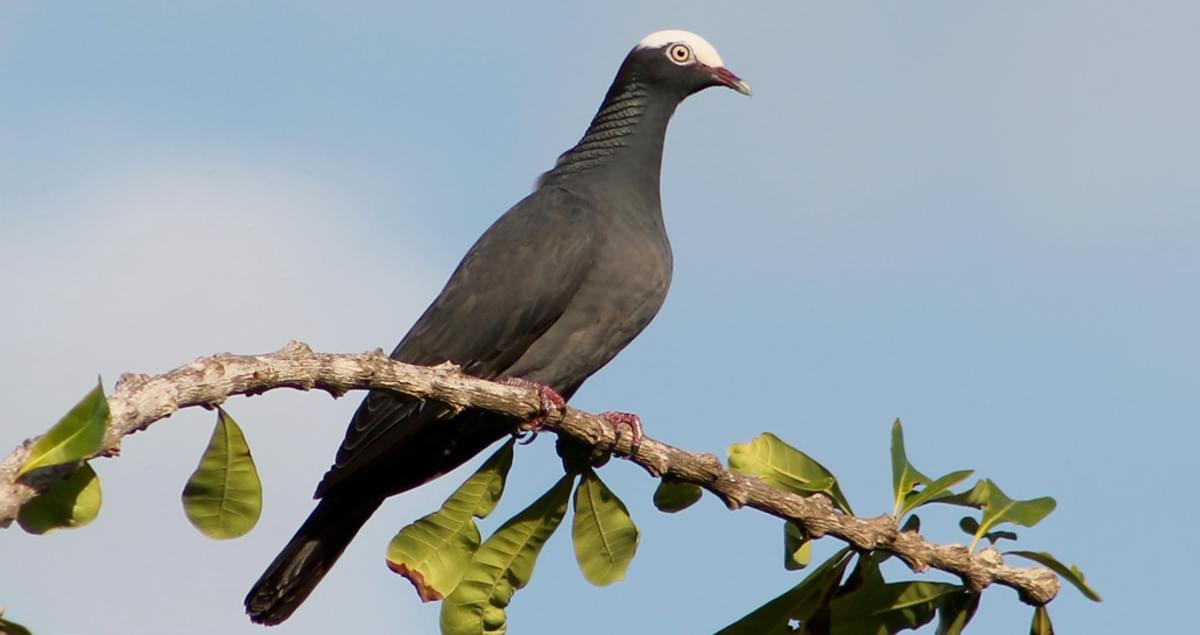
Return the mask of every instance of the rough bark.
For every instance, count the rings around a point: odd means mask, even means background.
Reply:
[[[203,358],[158,376],[124,374],[108,398],[112,421],[97,456],[116,456],[123,437],[141,430],[184,407],[215,407],[233,395],[254,395],[278,388],[321,389],[337,397],[351,390],[382,389],[465,408],[482,408],[526,421],[538,414],[539,400],[535,390],[492,382],[465,375],[453,363],[424,368],[391,360],[380,350],[362,354],[318,354],[301,342],[291,342],[278,352],[259,355],[221,354]],[[600,417],[569,407],[563,412],[550,414],[542,429],[571,437],[592,447],[630,460],[656,477],[666,476],[697,485],[721,498],[731,509],[747,506],[802,525],[813,537],[831,535],[860,549],[879,549],[895,554],[917,573],[933,567],[959,576],[972,589],[981,590],[994,582],[1017,590],[1022,600],[1037,606],[1055,598],[1060,586],[1057,576],[1045,567],[1008,567],[994,548],[972,553],[962,545],[932,545],[916,532],[899,532],[894,517],[859,518],[841,513],[823,495],[805,497],[767,485],[753,477],[732,473],[712,454],[689,452],[645,436],[635,449],[628,434],[619,436]],[[69,475],[75,466],[59,466],[33,471],[17,482],[14,478],[35,439],[29,439],[0,462],[0,527],[11,525],[21,506],[55,481]]]

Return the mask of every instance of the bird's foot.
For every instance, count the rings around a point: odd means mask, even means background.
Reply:
[[[551,413],[556,411],[560,412],[564,410],[566,406],[565,400],[553,389],[545,384],[521,378],[506,378],[499,383],[517,387],[536,390],[539,398],[539,408],[538,415],[531,419],[522,423],[519,431],[515,434],[522,444],[530,444],[536,439],[537,433]]]
[[[636,453],[644,433],[643,427],[639,416],[632,413],[613,411],[606,411],[599,415],[615,432],[614,448],[620,440],[622,427],[628,427],[631,435],[631,455]]]

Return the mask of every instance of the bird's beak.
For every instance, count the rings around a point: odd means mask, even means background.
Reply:
[[[740,78],[731,71],[724,67],[715,67],[710,69],[714,79],[719,84],[725,86],[747,96],[751,96],[752,92],[750,84]]]

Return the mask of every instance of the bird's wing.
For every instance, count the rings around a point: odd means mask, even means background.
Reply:
[[[448,360],[460,365],[469,374],[489,379],[499,377],[562,315],[587,274],[597,249],[602,247],[591,202],[562,189],[549,187],[536,190],[494,223],[468,252],[442,291],[393,352],[393,359],[429,366]],[[334,464],[318,487],[317,496],[403,446],[407,440],[451,413],[445,406],[374,391],[366,397],[353,418]]]

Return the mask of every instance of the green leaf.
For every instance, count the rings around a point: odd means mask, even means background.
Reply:
[[[916,629],[932,621],[942,598],[949,594],[961,592],[964,587],[945,583],[914,581],[883,583],[881,578],[872,578],[857,590],[836,599],[831,603],[833,632],[845,635],[863,635],[894,634],[903,630]]]
[[[493,454],[479,469],[476,473],[459,487],[443,504],[443,509],[460,508],[477,518],[486,518],[496,507],[504,491],[507,476],[513,462],[516,439],[512,438]]]
[[[1055,509],[1056,504],[1053,498],[1047,497],[1018,501],[1008,498],[992,480],[986,480],[986,501],[983,505],[984,514],[969,549],[973,551],[978,542],[996,524],[1008,522],[1032,528]]]
[[[935,635],[962,635],[965,628],[973,617],[978,607],[981,595],[967,590],[960,592],[943,596],[938,606],[939,622]]]
[[[239,537],[250,531],[256,524],[260,516],[262,505],[262,492],[260,480],[243,433],[235,421],[222,409],[218,408],[218,418],[208,445],[195,470],[184,487],[181,498],[187,519],[205,536],[219,540]]]
[[[997,543],[1002,539],[1006,539],[1014,541],[1018,539],[1018,535],[1015,532],[1003,530],[996,530],[982,535],[993,545]],[[975,518],[968,516],[960,518],[959,526],[966,534],[974,536],[979,529],[979,523]]]
[[[908,461],[906,454],[901,423],[897,418],[892,426],[891,458],[893,478],[894,503],[893,516],[899,517],[920,506],[933,500],[973,474],[973,470],[962,470],[953,472],[932,481]],[[925,486],[918,491],[917,486]]]
[[[622,501],[607,487],[591,468],[584,471],[575,492],[572,534],[576,560],[586,580],[597,586],[606,586],[624,578],[626,570],[633,558],[638,546],[639,532]]]
[[[411,581],[421,599],[426,602],[443,599],[453,591],[480,544],[481,538],[474,517],[483,518],[492,512],[501,497],[513,459],[514,440],[510,440],[498,450],[470,477],[452,493],[438,510],[401,529],[389,544],[387,551],[387,567]]]
[[[0,634],[5,635],[32,635],[31,631],[24,626],[0,617]]]
[[[877,549],[860,554],[855,566],[837,593],[837,597],[842,598],[850,593],[855,592],[863,588],[871,588],[884,586],[885,581],[880,570],[880,565],[892,556],[888,553]]]
[[[967,479],[973,474],[973,470],[958,470],[945,475],[928,484],[919,491],[910,492],[905,495],[900,514],[902,515],[921,506],[933,501],[938,497],[944,495],[952,487]]]
[[[89,464],[85,463],[70,476],[55,483],[48,489],[23,505],[18,514],[18,523],[28,533],[41,535],[57,528],[76,528],[90,523],[98,514],[102,500],[100,484],[96,473]]]
[[[804,495],[821,492],[828,495],[841,510],[849,515],[853,513],[834,476],[822,465],[801,451],[787,444],[771,433],[763,433],[747,444],[735,444],[729,447],[728,456],[730,469],[737,473],[755,476],[767,484]]]
[[[806,533],[794,523],[789,521],[784,523],[785,535],[785,552],[784,565],[786,570],[799,570],[807,567],[811,563],[812,549],[812,542]]]
[[[1073,585],[1086,597],[1095,602],[1102,602],[1101,596],[1087,584],[1084,574],[1074,563],[1068,567],[1062,563],[1052,555],[1046,552],[1022,551],[1018,550],[1006,552],[1006,555],[1013,555],[1032,560],[1049,568]]]
[[[559,525],[566,512],[574,476],[568,474],[536,501],[509,520],[480,546],[455,589],[442,603],[440,621],[441,635],[463,635],[502,634],[507,631],[506,609],[515,591],[529,583],[539,551]]]
[[[1049,617],[1047,608],[1043,605],[1036,608],[1033,617],[1030,632],[1031,635],[1054,635],[1054,630]]]
[[[900,532],[919,532],[921,523],[919,515],[914,514],[909,516],[905,522],[900,528]]]
[[[35,469],[82,460],[96,453],[100,448],[110,417],[107,399],[104,394],[102,384],[98,381],[97,385],[44,435],[33,444],[28,457],[17,473],[17,478]]]
[[[904,498],[915,489],[917,485],[930,482],[930,480],[915,468],[907,459],[903,439],[902,426],[898,417],[894,422],[891,433],[891,445],[890,449],[894,498],[894,505],[893,516],[899,516]]]
[[[851,560],[851,549],[843,548],[815,569],[799,584],[732,624],[719,631],[717,635],[780,635],[793,632],[788,623],[794,620],[806,625],[829,607],[828,603],[843,575],[846,567]]]
[[[958,525],[963,532],[973,536],[979,530],[979,522],[973,517],[969,516],[965,516],[960,518]]]
[[[979,479],[970,490],[956,494],[947,493],[933,498],[928,502],[934,502],[981,509],[986,505],[988,494],[990,489],[989,485],[991,481],[984,479]]]
[[[689,483],[685,483],[664,477],[660,482],[653,495],[653,502],[656,508],[663,512],[674,513],[689,507],[702,498],[702,490],[699,486]]]

